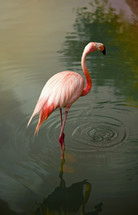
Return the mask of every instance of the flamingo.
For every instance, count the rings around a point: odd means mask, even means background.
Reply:
[[[87,95],[90,91],[92,87],[92,80],[87,68],[86,63],[86,56],[90,53],[99,50],[105,55],[106,54],[106,50],[103,44],[102,43],[94,42],[89,42],[85,47],[82,55],[81,62],[82,69],[87,81],[86,85],[84,88],[85,82],[83,78],[80,74],[70,71],[66,71],[60,72],[52,76],[47,82],[43,88],[34,110],[30,119],[27,125],[27,127],[28,127],[34,116],[40,112],[39,117],[38,123],[36,127],[34,135],[37,133],[37,135],[41,124],[48,118],[55,109],[59,108],[60,110],[60,119],[61,129],[59,139],[59,141],[61,149],[62,158],[64,159],[64,153],[65,149],[64,140],[65,135],[64,132],[65,125],[68,113],[72,105],[79,97]],[[65,113],[64,120],[62,120],[62,108],[65,108]]]

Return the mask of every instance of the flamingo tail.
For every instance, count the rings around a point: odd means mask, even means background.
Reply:
[[[27,125],[27,128],[29,126],[34,116],[39,113],[39,112],[43,106],[44,105],[42,100],[40,99],[39,99],[34,110],[32,115],[30,119],[29,120],[29,121]],[[46,102],[45,103],[46,105]]]
[[[41,109],[40,111],[38,123],[36,127],[34,135],[37,133],[38,134],[39,129],[42,123],[46,120],[47,120],[47,119],[54,110],[55,110],[54,105],[55,104],[47,105],[47,102]],[[34,116],[32,116],[29,121],[30,122],[33,117]]]
[[[27,127],[29,126],[31,122],[33,117],[34,117],[34,114],[32,114],[32,115],[28,122]]]

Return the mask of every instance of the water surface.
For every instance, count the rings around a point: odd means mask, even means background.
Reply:
[[[49,2],[41,0],[17,1],[1,0],[0,17],[0,94],[1,98],[0,129],[0,209],[3,214],[55,214],[99,214],[103,215],[112,214],[136,214],[138,210],[137,204],[138,194],[138,95],[138,66],[137,62],[138,34],[136,11],[130,1],[123,1],[120,6],[113,1],[73,1],[62,0],[58,1],[53,0]],[[69,113],[65,130],[66,137],[65,142],[66,148],[65,163],[62,163],[58,138],[60,130],[60,119],[59,110],[55,111],[42,126],[38,135],[34,137],[34,133],[38,118],[34,118],[29,128],[25,128],[43,86],[52,75],[62,70],[71,70],[82,74],[80,60],[83,49],[89,41],[97,41],[105,44],[107,52],[106,57],[98,52],[90,54],[87,58],[87,63],[93,82],[93,87],[91,93],[77,101],[72,107]]]

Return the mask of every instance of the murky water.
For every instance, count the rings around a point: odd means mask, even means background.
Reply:
[[[0,93],[1,100],[0,123],[0,204],[1,214],[44,214],[91,214],[95,215],[120,214],[136,214],[138,210],[138,95],[138,52],[137,3],[134,7],[133,1],[100,1],[93,0],[89,1],[79,0],[75,1],[59,0],[46,1],[42,0],[19,1],[1,0],[0,15]],[[72,107],[69,113],[65,130],[66,137],[65,142],[66,148],[65,163],[61,163],[60,147],[58,141],[60,129],[60,115],[57,109],[42,126],[38,135],[34,137],[34,133],[38,118],[33,119],[30,128],[25,128],[40,93],[46,81],[55,73],[65,70],[71,70],[82,74],[80,60],[84,46],[90,41],[104,42],[108,54],[104,56],[98,52],[90,54],[87,58],[87,65],[93,80],[93,87],[91,93],[79,99]]]

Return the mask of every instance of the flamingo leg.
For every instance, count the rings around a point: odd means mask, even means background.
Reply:
[[[61,128],[63,123],[62,118],[62,109],[60,107],[60,116]],[[63,140],[65,136],[65,135],[63,131]]]
[[[60,147],[61,147],[62,158],[64,161],[64,153],[65,149],[64,140],[65,134],[64,133],[64,129],[67,117],[67,115],[69,110],[68,108],[65,112],[65,114],[63,122],[61,126],[61,130],[59,138]],[[61,114],[61,111],[60,112]]]
[[[62,125],[62,109],[60,107],[60,117],[61,127]]]

